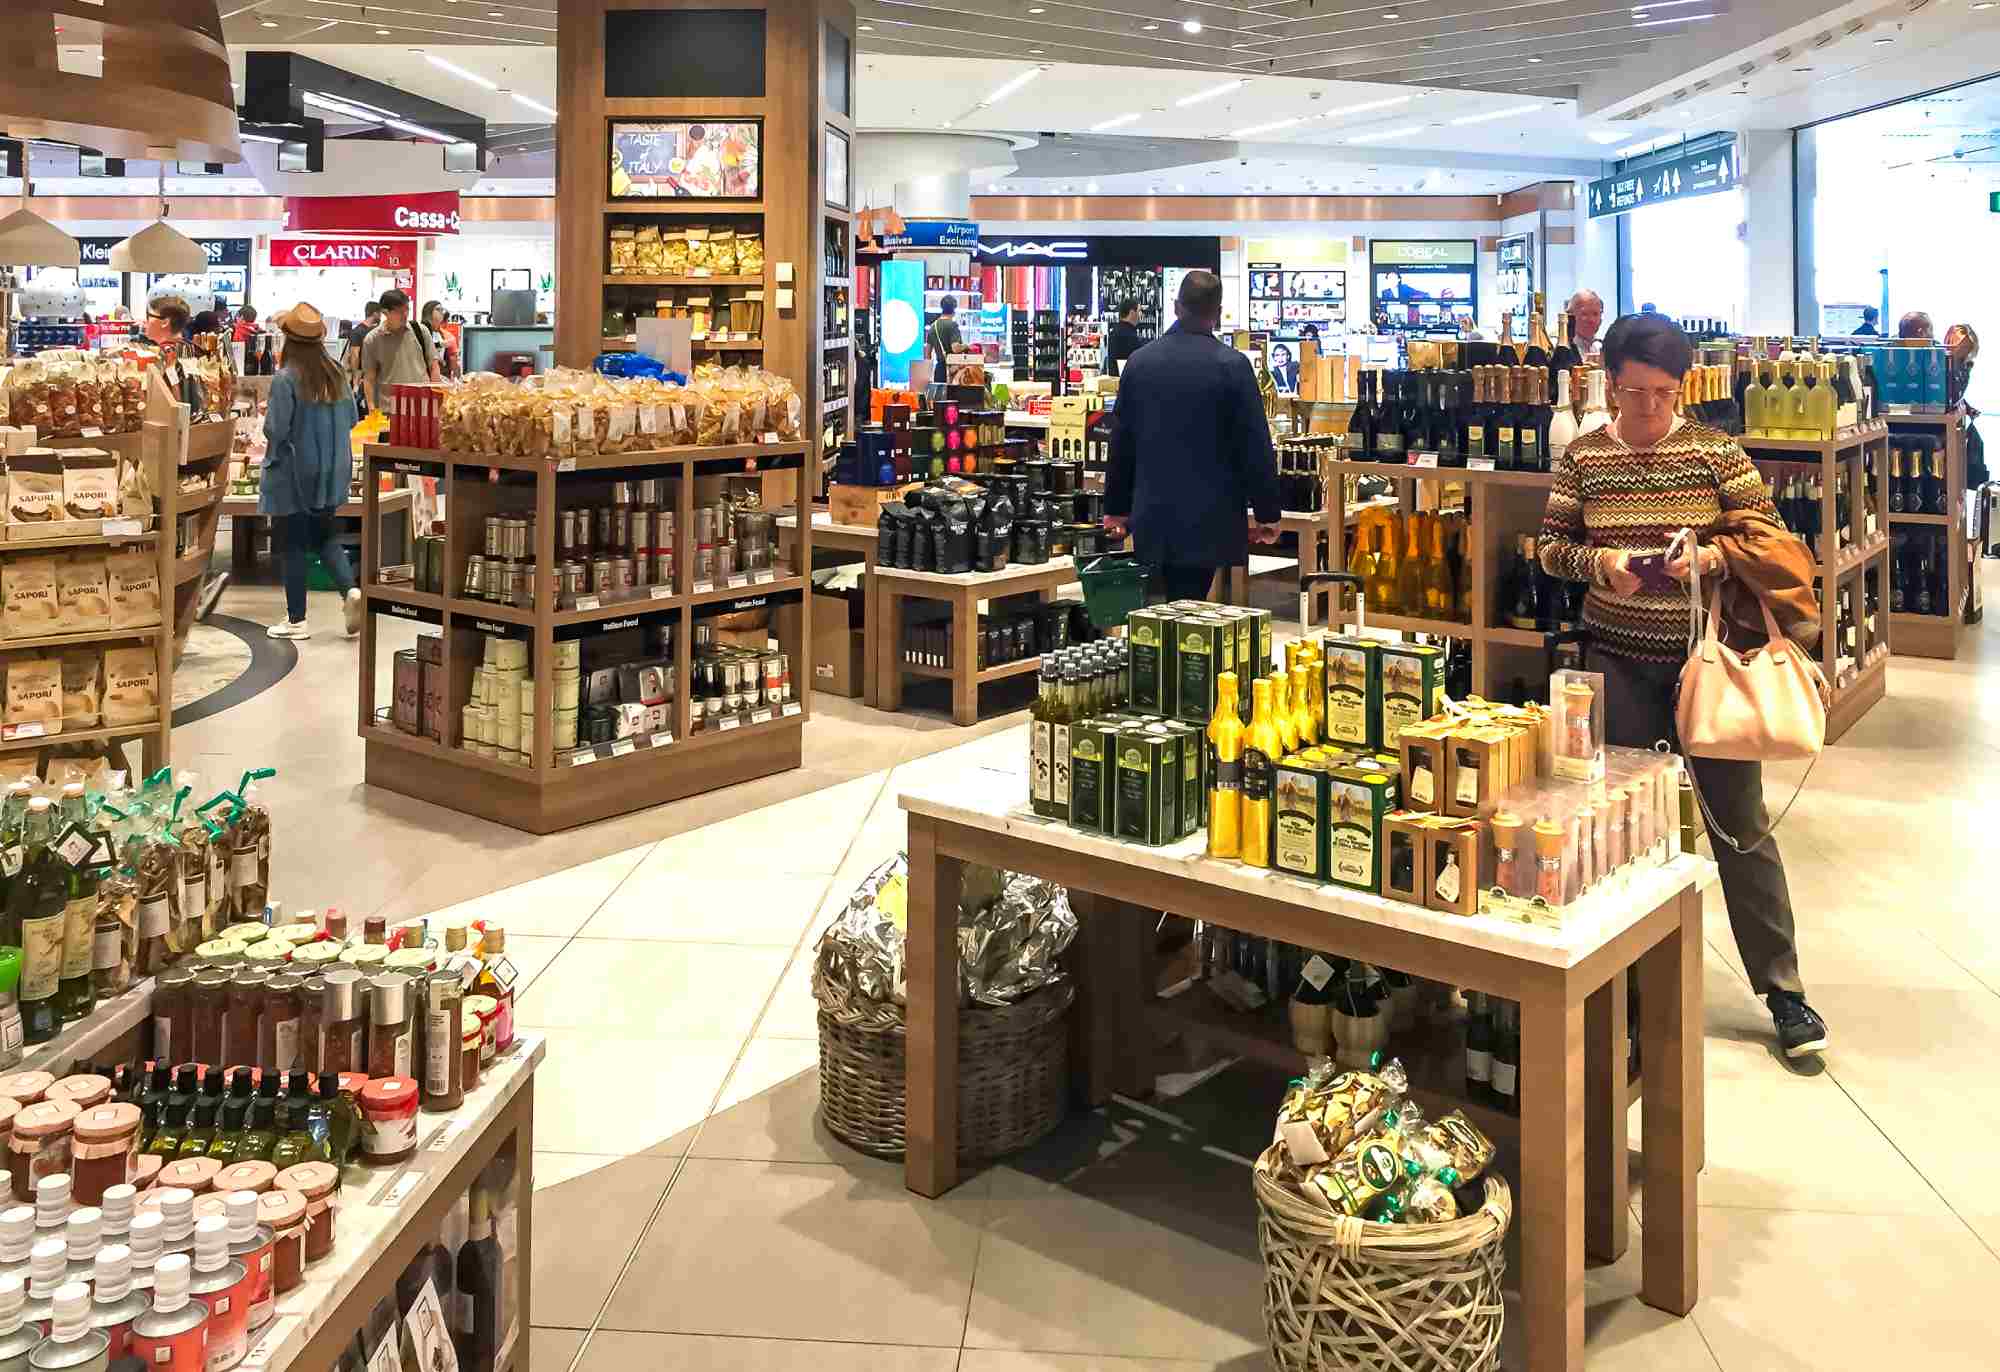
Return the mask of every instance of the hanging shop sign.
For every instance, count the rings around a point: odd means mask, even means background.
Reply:
[[[417,266],[418,244],[411,240],[350,239],[289,237],[273,237],[270,241],[271,266],[312,268],[349,267],[383,271],[413,272]]]
[[[1067,265],[1108,267],[1193,268],[1220,271],[1220,239],[1212,236],[1074,235],[1003,237],[982,235],[976,243],[976,260],[984,265],[1017,266]]]
[[[460,196],[457,190],[375,196],[287,197],[285,201],[286,228],[296,231],[422,235],[458,234],[460,223]]]
[[[211,268],[246,268],[250,266],[252,240],[248,238],[199,238],[194,241],[204,250]],[[107,267],[111,250],[124,239],[115,237],[87,237],[78,239],[83,267]]]
[[[885,249],[908,247],[971,251],[979,245],[979,226],[973,221],[905,219],[900,230],[876,234],[875,245]]]
[[[1589,190],[1589,213],[1592,218],[1618,215],[1641,207],[1713,194],[1735,188],[1741,179],[1734,136],[1725,142],[1647,166],[1642,169],[1592,181]]]

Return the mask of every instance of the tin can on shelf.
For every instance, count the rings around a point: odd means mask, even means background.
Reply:
[[[502,516],[490,515],[483,519],[484,536],[483,549],[485,555],[495,557],[502,556]]]
[[[674,552],[670,549],[662,551],[656,551],[650,555],[649,584],[669,586],[674,585]]]
[[[615,505],[610,510],[610,547],[616,552],[629,552],[631,546],[630,507],[626,505]]]
[[[612,590],[628,590],[634,587],[635,583],[634,559],[626,554],[612,558]]]
[[[634,483],[630,481],[617,481],[612,484],[612,501],[614,506],[627,507],[634,505]]]
[[[714,548],[715,572],[717,579],[726,579],[737,572],[736,549],[733,545],[723,544]]]
[[[483,576],[485,560],[480,554],[468,554],[464,582],[462,588],[462,596],[467,599],[478,599],[483,593]]]
[[[767,653],[762,657],[760,666],[762,681],[762,700],[772,704],[782,703],[782,692],[785,662],[784,655],[777,653]]]
[[[585,593],[587,574],[585,564],[577,561],[568,561],[561,564],[560,573],[559,603],[572,608],[577,597]]]
[[[646,478],[637,482],[637,504],[648,509],[658,509],[663,502],[663,492],[664,484],[659,478]]]
[[[558,513],[558,554],[563,557],[570,557],[577,549],[577,511],[572,508],[565,508]]]
[[[612,539],[612,506],[599,506],[593,511],[594,546],[599,549],[609,549],[615,546]]]
[[[609,591],[613,586],[613,558],[608,555],[601,555],[592,559],[589,590],[598,593]]]
[[[634,554],[648,554],[655,546],[655,512],[647,509],[636,509],[630,512],[628,519],[628,534]]]

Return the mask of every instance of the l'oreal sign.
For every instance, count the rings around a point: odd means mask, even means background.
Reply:
[[[1089,259],[1090,245],[1087,239],[1058,239],[1046,240],[1024,239],[987,241],[982,239],[977,245],[977,254],[982,261],[1055,261],[1084,262]]]

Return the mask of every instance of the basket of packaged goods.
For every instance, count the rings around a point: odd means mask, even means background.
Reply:
[[[1052,1130],[1064,1114],[1068,1085],[1068,1016],[1075,990],[1058,960],[1077,930],[1065,889],[1039,879],[967,864],[958,913],[959,967],[958,1156],[966,1161],[994,1158],[1025,1147]],[[899,854],[870,873],[817,945],[812,982],[818,1009],[821,1117],[830,1133],[861,1151],[885,1158],[903,1155],[906,1136],[904,960],[904,914],[908,880],[905,858]]]
[[[1288,1090],[1278,1116],[1276,1137],[1252,1171],[1264,1271],[1265,1319],[1272,1360],[1280,1372],[1487,1372],[1497,1366],[1503,1319],[1504,1239],[1511,1220],[1512,1198],[1505,1181],[1490,1172],[1495,1145],[1459,1111],[1428,1121],[1407,1095],[1401,1066],[1341,1072],[1323,1058]]]

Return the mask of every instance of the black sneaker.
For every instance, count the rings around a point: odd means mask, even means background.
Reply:
[[[1828,1046],[1829,1032],[1824,1020],[1807,1003],[1802,993],[1775,990],[1766,997],[1778,1039],[1787,1057],[1793,1059],[1821,1052]]]

